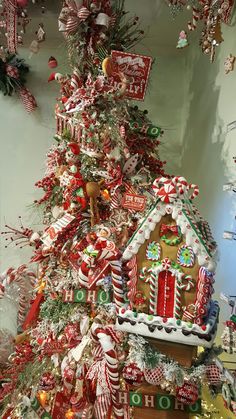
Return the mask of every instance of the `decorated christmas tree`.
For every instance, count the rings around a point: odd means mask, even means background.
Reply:
[[[60,96],[55,110],[56,132],[54,143],[48,152],[45,177],[35,185],[43,190],[43,196],[34,205],[42,208],[44,231],[36,232],[23,227],[19,230],[9,228],[5,233],[8,238],[35,246],[30,263],[36,274],[34,293],[27,315],[20,323],[14,351],[2,371],[0,396],[2,404],[1,418],[94,418],[98,419],[168,417],[182,418],[201,412],[201,384],[205,379],[215,392],[220,391],[222,383],[220,371],[214,362],[216,352],[212,347],[217,325],[218,305],[212,299],[215,263],[214,258],[216,246],[208,226],[192,203],[198,192],[197,186],[188,184],[184,178],[167,176],[157,152],[163,130],[148,119],[147,111],[142,111],[130,101],[144,99],[152,58],[128,53],[144,34],[138,27],[138,18],[128,18],[124,10],[124,1],[72,1],[66,0],[59,17],[59,30],[63,32],[68,49],[71,74],[53,73],[48,80],[60,83]],[[22,272],[8,270],[2,278],[4,286],[24,280]],[[34,281],[34,275],[30,270],[24,281]],[[29,302],[21,300],[22,317]],[[205,350],[197,357],[197,346],[204,346]]]

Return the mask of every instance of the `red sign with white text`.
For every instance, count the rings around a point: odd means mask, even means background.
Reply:
[[[129,193],[125,193],[123,198],[122,201],[122,206],[125,208],[138,211],[142,211],[145,209],[146,203],[146,197],[141,195],[137,195]]]
[[[119,73],[122,73],[128,79],[128,83],[125,95],[130,98],[134,100],[144,100],[151,66],[152,58],[147,56],[140,55],[122,52],[123,51],[112,51],[111,54],[112,60],[115,70],[112,75],[114,87],[118,86],[122,87],[122,82]]]

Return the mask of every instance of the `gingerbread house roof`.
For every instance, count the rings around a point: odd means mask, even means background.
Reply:
[[[192,247],[197,257],[199,265],[203,266],[212,271],[215,269],[216,244],[212,236],[208,223],[200,216],[199,212],[189,199],[180,199],[178,198],[171,203],[166,204],[158,197],[156,201],[140,224],[138,228],[129,241],[123,253],[123,259],[128,261],[135,255],[138,253],[139,249],[144,242],[149,239],[152,232],[165,214],[170,214],[185,237],[186,244]]]

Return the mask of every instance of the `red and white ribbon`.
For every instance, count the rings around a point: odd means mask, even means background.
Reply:
[[[29,113],[33,112],[36,109],[37,105],[35,98],[28,89],[24,87],[23,89],[23,87],[19,89],[19,95],[22,102],[25,108],[25,110]]]

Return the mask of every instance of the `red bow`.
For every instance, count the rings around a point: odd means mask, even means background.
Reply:
[[[178,226],[174,225],[169,225],[163,224],[161,225],[160,234],[162,235],[167,234],[165,233],[171,232],[175,235],[178,236],[179,232],[178,230]]]

